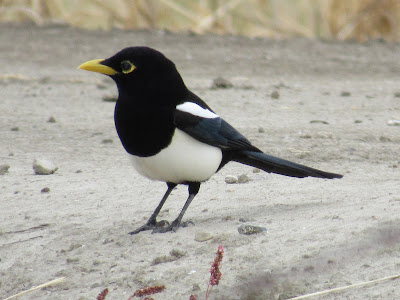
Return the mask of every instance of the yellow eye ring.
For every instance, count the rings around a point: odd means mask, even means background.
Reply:
[[[125,60],[121,62],[121,69],[124,74],[127,74],[132,72],[136,67],[128,60]]]

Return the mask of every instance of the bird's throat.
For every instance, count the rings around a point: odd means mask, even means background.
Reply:
[[[120,139],[126,151],[133,155],[144,157],[155,155],[168,146],[174,131],[172,113],[167,113],[168,107],[157,107],[146,105],[141,105],[132,101],[131,102],[118,100],[115,107],[114,118],[116,129]]]

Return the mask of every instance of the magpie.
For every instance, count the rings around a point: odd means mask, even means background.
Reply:
[[[83,63],[77,68],[109,75],[117,85],[119,95],[115,106],[114,119],[117,132],[124,148],[129,154],[133,165],[138,173],[150,179],[166,182],[167,190],[156,208],[146,223],[129,234],[136,234],[142,231],[162,232],[175,231],[180,227],[183,216],[199,190],[201,183],[207,180],[229,162],[234,161],[261,169],[267,172],[299,178],[310,177],[330,179],[343,177],[342,175],[322,171],[266,154],[256,147],[232,126],[221,118],[201,99],[187,88],[174,63],[157,50],[147,47],[127,47],[109,58],[92,60]],[[187,185],[189,195],[178,217],[171,223],[164,221],[157,222],[157,216],[171,192],[178,184]]]

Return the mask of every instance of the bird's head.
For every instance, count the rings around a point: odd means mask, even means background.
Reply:
[[[151,48],[145,47],[129,47],[122,50],[111,57],[106,59],[97,59],[88,61],[80,65],[79,69],[101,73],[110,76],[115,82],[118,88],[119,94],[119,100],[133,101],[133,99],[140,101],[165,101],[165,99],[176,99],[181,97],[185,94],[187,90],[185,85],[173,62],[167,58],[160,52]]]

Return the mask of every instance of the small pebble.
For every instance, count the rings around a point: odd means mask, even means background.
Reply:
[[[33,169],[36,175],[48,175],[52,174],[56,172],[58,168],[50,161],[46,159],[35,159],[33,163]]]
[[[183,257],[187,254],[187,252],[176,249],[172,249],[170,252],[170,255],[165,255],[157,257],[152,261],[152,265],[155,265],[163,263],[171,262]]]
[[[201,289],[200,285],[198,283],[194,283],[192,286],[192,291],[200,291]]]
[[[387,123],[387,125],[392,126],[400,126],[400,120],[388,120]]]
[[[330,124],[328,122],[321,120],[311,120],[310,123],[313,124]]]
[[[389,142],[392,140],[388,137],[384,136],[380,136],[379,140],[382,142]]]
[[[103,96],[102,100],[105,102],[115,102],[119,99],[118,98],[117,96],[116,96],[107,95]]]
[[[184,257],[187,253],[188,252],[177,249],[172,249],[169,254],[173,257],[179,258]]]
[[[347,97],[351,96],[351,93],[347,91],[342,91],[340,95],[343,97]]]
[[[242,225],[238,227],[238,230],[239,234],[247,235],[251,235],[263,232],[265,231],[266,233],[267,229],[264,227],[252,225],[242,224]]]
[[[359,124],[362,123],[362,120],[355,120],[354,122],[355,124]]]
[[[11,131],[19,131],[19,127],[13,127],[12,126]]]
[[[82,247],[83,246],[82,244],[78,242],[79,243],[71,243],[68,249],[69,250],[61,250],[66,252],[68,251],[69,252]]]
[[[101,264],[101,261],[99,260],[94,260],[93,263],[94,266],[97,266]]]
[[[100,83],[96,85],[98,89],[103,90],[107,88],[107,86],[105,84],[101,83]]]
[[[109,244],[114,242],[115,241],[111,238],[108,237],[104,239],[102,243],[105,245],[105,244]]]
[[[238,183],[246,183],[250,181],[249,177],[247,176],[249,175],[243,174],[239,176],[238,179]]]
[[[111,139],[104,139],[103,138],[102,143],[105,144],[113,143],[113,140]]]
[[[232,88],[233,86],[233,84],[225,78],[219,77],[218,78],[214,79],[212,84],[211,89],[225,89]]]
[[[393,97],[400,98],[400,92],[395,92],[394,95],[395,96]]]
[[[238,178],[235,176],[231,175],[227,175],[225,178],[225,182],[229,184],[234,184],[238,182]]]
[[[92,289],[96,289],[100,287],[101,286],[100,283],[95,283],[91,285],[90,288]],[[81,298],[84,299],[86,298]],[[81,300],[80,298],[79,300]]]
[[[276,91],[273,91],[270,95],[271,98],[274,99],[279,99],[280,97],[280,96],[279,92],[275,90]]]
[[[255,173],[260,173],[261,170],[257,168],[253,168],[252,172]]]
[[[286,83],[281,82],[278,84],[272,86],[278,89],[283,88],[291,88],[285,84]]]
[[[258,129],[258,133],[265,133],[265,129],[263,127],[259,127]]]
[[[41,193],[49,193],[50,192],[50,188],[48,187],[43,187],[45,188],[41,189]]]
[[[240,87],[245,90],[250,90],[255,88],[253,86],[248,84],[245,84]]]
[[[1,165],[0,166],[0,175],[4,175],[4,174],[8,173],[8,171],[10,167],[8,164],[3,164]]]
[[[196,232],[195,235],[195,241],[199,242],[203,242],[211,239],[214,237],[210,234],[205,232]]]
[[[254,221],[256,220],[254,218],[242,217],[240,219],[239,217],[239,222],[240,222],[244,223]]]
[[[56,120],[52,115],[48,120],[47,122],[50,123],[56,123]]]
[[[70,257],[66,259],[67,264],[76,263],[78,263],[79,262],[79,258],[77,257]]]
[[[155,265],[165,263],[171,262],[177,260],[177,258],[172,256],[162,255],[164,256],[161,256],[154,258],[151,264],[151,265]]]
[[[44,76],[42,77],[37,81],[41,84],[47,84],[47,83],[51,82],[51,77],[47,76]]]

